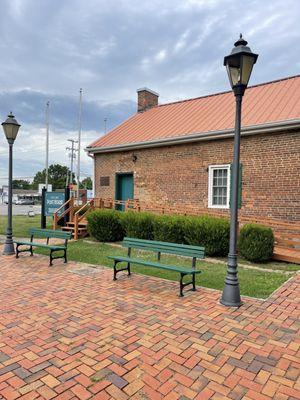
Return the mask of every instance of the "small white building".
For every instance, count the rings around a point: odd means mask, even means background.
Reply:
[[[13,189],[13,197],[12,199],[13,203],[21,199],[31,200],[35,202],[41,201],[41,197],[37,190],[29,189],[30,190],[20,189]],[[8,203],[8,187],[9,186],[5,185],[0,189],[0,204],[4,204]]]

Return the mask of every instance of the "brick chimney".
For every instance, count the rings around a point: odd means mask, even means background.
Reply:
[[[158,105],[158,100],[159,94],[147,88],[139,88],[141,89],[137,89],[138,97],[138,104],[137,111],[140,112],[146,111],[146,110]]]

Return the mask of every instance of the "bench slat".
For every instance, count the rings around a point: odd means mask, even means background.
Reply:
[[[36,228],[32,228],[30,229],[29,230],[29,234],[34,236],[38,236],[44,238],[53,238],[70,239],[72,235],[72,233],[55,230],[45,229]]]
[[[173,254],[181,255],[199,258],[204,258],[205,254],[205,249],[202,247],[194,246],[165,242],[161,242],[145,240],[128,238],[124,238],[123,244],[122,242],[123,247],[129,247],[144,250]]]
[[[126,237],[124,237],[123,241],[126,242],[130,242],[143,243],[151,245],[155,244],[156,245],[167,245],[170,247],[177,247],[191,249],[200,250],[198,249],[205,250],[205,248],[200,246],[196,246],[192,245],[175,243],[171,242],[166,242],[150,240],[134,238]]]
[[[136,259],[128,257],[108,256],[108,258],[119,261],[125,262],[129,262],[134,264],[138,264],[146,266],[149,266],[157,268],[170,270],[182,273],[190,273],[188,274],[195,273],[200,273],[203,271],[190,268],[189,268],[177,266],[162,264],[145,260],[140,259]]]
[[[13,242],[19,245],[26,245],[36,247],[42,247],[52,249],[58,249],[65,250],[66,248],[66,246],[61,245],[48,245],[44,243],[40,243],[27,241],[15,241]]]

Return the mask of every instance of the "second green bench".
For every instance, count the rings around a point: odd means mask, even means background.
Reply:
[[[117,280],[117,273],[121,271],[127,271],[129,276],[131,274],[130,265],[133,264],[152,267],[176,272],[180,274],[180,296],[183,296],[183,288],[189,285],[192,285],[192,290],[196,291],[195,280],[195,275],[202,272],[196,268],[196,263],[197,259],[204,259],[205,255],[205,249],[201,247],[165,242],[138,239],[125,237],[122,243],[122,246],[128,248],[127,256],[111,256],[107,257],[114,260],[114,280]],[[176,265],[169,265],[161,262],[161,254],[168,254],[184,256],[192,258],[192,264],[190,268],[188,267]],[[134,249],[143,250],[157,253],[157,261],[149,261],[139,256],[135,258],[131,256],[131,250]],[[191,275],[192,281],[184,283],[183,280],[186,275]],[[123,268],[117,269],[117,264],[123,262],[127,264],[127,266]]]
[[[13,242],[16,244],[16,258],[19,258],[19,253],[24,252],[30,252],[33,257],[33,247],[45,248],[50,250],[50,266],[53,266],[53,259],[64,258],[65,264],[67,261],[67,247],[68,241],[72,235],[70,232],[65,232],[57,230],[44,229],[34,228],[30,228],[29,231],[30,240],[26,241],[17,240]],[[53,239],[61,239],[65,242],[61,244],[50,244],[48,240]],[[47,243],[43,243],[34,241],[34,237],[45,238]],[[61,255],[53,256],[53,254],[58,252],[62,253]],[[21,245],[26,247],[25,248],[19,249]]]

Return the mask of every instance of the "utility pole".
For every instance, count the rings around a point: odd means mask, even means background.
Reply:
[[[45,176],[46,174],[45,181],[45,185],[47,191],[48,189],[48,176],[49,158],[49,111],[50,103],[51,102],[47,101],[46,106],[46,152],[45,171]]]
[[[66,147],[66,150],[70,152],[69,155],[69,156],[71,159],[70,173],[70,177],[69,181],[72,185],[73,181],[73,162],[76,157],[76,153],[77,149],[75,149],[75,143],[78,143],[78,141],[73,139],[68,139],[69,142],[71,142],[71,147]]]
[[[106,134],[107,130],[107,118],[104,118],[104,134]]]
[[[79,95],[79,106],[78,125],[78,149],[77,168],[77,200],[79,204],[80,196],[79,186],[80,184],[80,162],[81,142],[81,133],[82,113],[82,88],[80,88]]]

